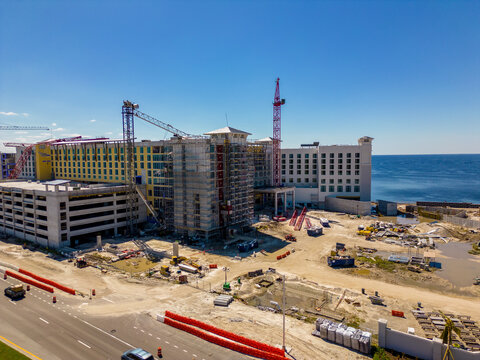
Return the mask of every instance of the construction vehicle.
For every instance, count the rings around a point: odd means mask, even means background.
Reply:
[[[480,285],[480,275],[478,278],[477,276],[474,280],[473,285]]]
[[[291,234],[289,234],[285,236],[285,240],[295,242],[297,241],[296,237]]]
[[[223,285],[223,290],[228,291],[232,290],[231,289],[230,282],[225,282]]]
[[[16,285],[12,285],[6,288],[4,291],[5,296],[9,297],[13,300],[15,300],[20,299],[24,297],[26,292],[22,284],[18,284]]]
[[[165,276],[170,276],[170,271],[169,266],[165,265],[162,265],[160,269],[160,273]]]
[[[88,264],[86,260],[82,257],[80,258],[76,258],[75,262],[75,266],[78,268],[84,268],[88,266]]]
[[[178,257],[176,256],[172,256],[171,261],[170,259],[170,264],[176,266],[178,265],[179,261],[178,262]]]

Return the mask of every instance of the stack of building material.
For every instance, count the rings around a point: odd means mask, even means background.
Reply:
[[[370,354],[371,350],[371,333],[367,332],[363,332],[359,340],[359,351],[365,354]]]
[[[214,301],[214,305],[228,307],[231,302],[233,302],[233,297],[229,295],[219,295]]]
[[[332,322],[328,320],[325,319],[321,325],[319,326],[320,336],[322,339],[327,340],[328,338],[328,328]]]
[[[360,351],[360,346],[359,341],[363,333],[361,330],[357,329],[351,338],[352,349],[358,351]]]
[[[336,331],[336,335],[335,342],[340,345],[343,345],[344,339],[344,333],[347,328],[347,326],[343,324],[339,324],[337,329]]]
[[[352,348],[352,343],[351,339],[356,330],[356,329],[352,327],[348,327],[344,332],[343,339],[343,344],[345,347]]]
[[[335,342],[336,338],[336,331],[338,327],[338,324],[333,322],[330,325],[329,323],[327,335],[327,339],[332,342]]]

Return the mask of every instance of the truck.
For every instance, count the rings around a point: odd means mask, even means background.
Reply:
[[[245,252],[253,249],[258,248],[259,244],[258,245],[258,240],[255,239],[253,240],[242,243],[238,245],[238,251],[241,252]]]
[[[26,292],[22,284],[17,284],[19,285],[12,285],[6,288],[4,291],[5,296],[9,297],[13,300],[15,300],[20,299],[24,297]]]

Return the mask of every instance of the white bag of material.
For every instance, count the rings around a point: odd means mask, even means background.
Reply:
[[[319,331],[320,331],[320,327],[323,323],[326,320],[322,318],[318,318],[316,321],[316,330]]]
[[[348,348],[351,348],[352,346],[351,338],[355,332],[355,328],[349,327],[345,331],[343,337],[343,345]]]
[[[365,354],[370,354],[371,350],[371,333],[367,332],[363,332],[361,337],[359,341],[360,349],[361,352]]]
[[[359,351],[360,349],[359,341],[362,334],[362,331],[360,330],[356,330],[356,331],[351,338],[351,343],[353,351],[354,350]]]
[[[338,327],[338,324],[334,323],[333,323],[329,325],[328,330],[328,340],[332,342],[335,342],[336,338],[336,331]]]
[[[343,345],[343,336],[346,329],[344,327],[340,326],[339,326],[336,331],[336,335],[335,342],[338,344]]]
[[[320,326],[320,334],[321,338],[325,340],[328,339],[328,328],[330,324],[331,323],[327,320],[321,325]]]

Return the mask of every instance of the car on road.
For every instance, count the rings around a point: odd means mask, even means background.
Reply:
[[[140,348],[135,348],[137,349],[132,349],[125,352],[123,354],[121,357],[121,360],[154,360],[154,359],[153,355],[146,351]]]
[[[8,287],[4,290],[4,294],[14,300],[20,299],[24,297],[26,292],[25,291],[25,290],[21,284],[17,284],[19,285],[13,285]]]

